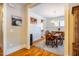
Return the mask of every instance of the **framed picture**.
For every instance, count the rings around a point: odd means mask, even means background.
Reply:
[[[32,17],[30,17],[30,23],[32,24],[36,24],[37,23],[37,19],[36,19]]]
[[[12,26],[21,26],[22,22],[22,21],[21,17],[16,16],[12,16],[11,18],[12,22]]]

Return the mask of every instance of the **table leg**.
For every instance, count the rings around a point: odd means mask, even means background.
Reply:
[[[56,47],[58,47],[58,40],[56,38]]]

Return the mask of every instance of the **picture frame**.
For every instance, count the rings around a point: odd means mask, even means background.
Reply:
[[[11,17],[12,23],[11,22],[12,26],[21,26],[22,24],[22,18],[18,16],[13,16]]]
[[[30,17],[30,23],[33,24],[37,24],[37,19],[33,18],[34,17]]]

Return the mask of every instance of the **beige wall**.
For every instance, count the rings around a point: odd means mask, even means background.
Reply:
[[[25,4],[9,4],[11,5],[7,4],[4,4],[4,10],[2,11],[6,12],[4,14],[4,22],[3,27],[4,25],[3,29],[4,27],[4,33],[5,31],[4,36],[4,55],[8,54],[17,50],[25,47],[28,48],[30,48],[28,46],[29,42],[28,44],[28,39],[26,33],[27,35],[27,18],[28,20],[27,11],[27,6],[26,8]],[[12,26],[11,23],[11,16],[18,16],[22,18],[22,25],[20,26]]]
[[[3,6],[3,4],[0,4],[0,48],[3,48],[3,37],[2,26],[2,22],[3,20],[2,21],[3,15],[2,17],[3,11],[2,12]]]
[[[64,55],[66,56],[70,54],[68,53],[69,49],[68,45],[69,39],[69,13],[68,15],[69,11],[68,4],[65,4],[65,9],[64,10],[65,14],[64,12],[65,16],[64,14],[65,18],[65,26],[64,24],[65,28],[65,34],[64,47]]]

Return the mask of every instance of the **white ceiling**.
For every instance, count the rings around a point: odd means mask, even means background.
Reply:
[[[61,16],[64,16],[64,4],[60,3],[40,3],[42,4],[37,4],[32,7],[31,6],[31,11],[43,17],[48,18]]]

